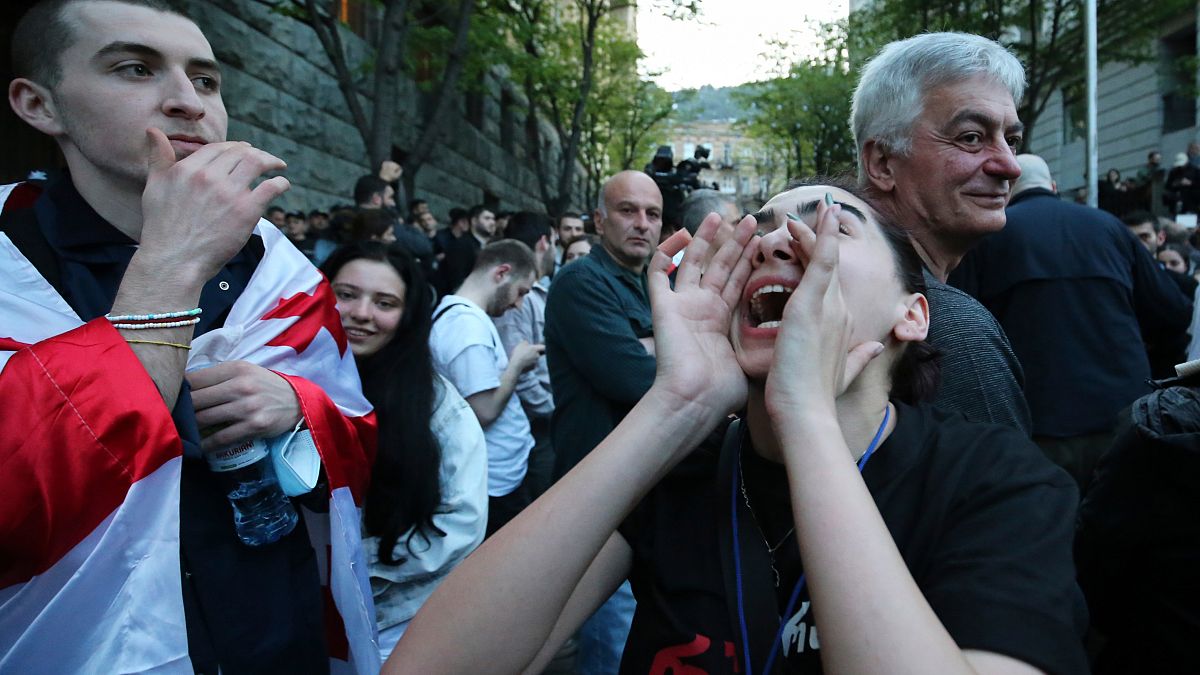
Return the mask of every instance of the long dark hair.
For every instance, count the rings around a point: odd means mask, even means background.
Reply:
[[[892,367],[890,397],[905,403],[913,404],[934,399],[941,381],[940,352],[925,340],[908,343]],[[926,294],[927,286],[924,276],[924,264],[906,232],[877,209],[872,209],[872,214],[893,254],[898,279],[906,292]],[[832,186],[849,193],[870,204],[865,192],[851,177],[817,177],[794,180],[787,185],[786,190],[808,186]]]
[[[428,342],[432,321],[433,297],[419,264],[404,250],[373,241],[360,241],[345,245],[334,251],[321,267],[321,271],[332,281],[344,265],[362,259],[390,264],[406,284],[403,314],[394,337],[375,354],[358,360],[357,364],[365,395],[375,408],[379,427],[378,446],[365,506],[364,525],[368,534],[379,537],[378,559],[386,565],[402,564],[405,558],[396,558],[393,553],[398,539],[412,528],[415,534],[406,542],[409,555],[415,555],[412,544],[418,534],[428,545],[430,536],[444,536],[445,532],[434,525],[433,518],[442,503],[440,472],[442,451],[430,427],[436,400],[441,394],[433,366]]]

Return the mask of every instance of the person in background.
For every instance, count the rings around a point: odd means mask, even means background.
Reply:
[[[968,254],[951,276],[951,283],[979,300],[997,317],[1023,366],[1033,424],[1033,439],[1048,457],[1071,474],[1085,493],[1100,455],[1111,445],[1117,428],[1118,413],[1147,391],[1152,368],[1141,340],[1174,340],[1180,359],[1187,343],[1185,330],[1191,318],[1191,296],[1184,296],[1127,228],[1109,212],[1061,200],[1046,161],[1034,154],[1018,155],[1021,174],[1013,186],[1005,228],[987,238]]]
[[[586,232],[584,222],[580,214],[575,212],[566,212],[559,217],[555,233],[555,272],[565,263],[564,257],[567,246]]]
[[[1164,245],[1166,238],[1166,231],[1160,221],[1147,211],[1129,211],[1121,219],[1130,232],[1135,235],[1151,256],[1155,257],[1160,246]]]
[[[419,198],[408,201],[408,207],[409,221],[416,223],[420,221],[420,216],[430,212],[427,201]]]
[[[529,212],[518,212],[511,215],[507,228],[508,238],[523,243],[535,252],[538,268],[536,281],[522,303],[493,319],[510,360],[521,342],[544,345],[545,309],[549,286],[549,274],[553,272],[554,260],[549,241],[552,231],[549,217]],[[554,471],[554,454],[550,432],[550,421],[555,406],[546,358],[543,352],[538,359],[535,367],[522,373],[518,378],[516,393],[529,422],[534,443],[530,452],[525,482],[531,501],[540,496],[552,484]]]
[[[1190,259],[1193,252],[1190,246],[1183,244],[1166,244],[1158,251],[1157,258],[1169,272],[1182,275],[1188,275],[1190,268]]]
[[[585,257],[591,252],[592,248],[599,244],[599,238],[593,234],[585,234],[578,237],[565,247],[563,254],[563,259],[562,264],[566,264]]]
[[[287,237],[309,260],[313,260],[313,253],[315,240],[308,235],[309,224],[304,212],[287,213],[284,232]]]
[[[353,195],[356,207],[360,209],[394,209],[396,204],[395,199],[395,191],[389,183],[376,175],[367,174],[359,178],[355,185]]]
[[[1165,193],[1173,214],[1184,213],[1196,213],[1200,204],[1197,198],[1200,194],[1200,170],[1190,163],[1187,155],[1183,153],[1177,153],[1174,159],[1173,165],[1167,175]]]
[[[519,513],[530,501],[524,484],[530,451],[534,444],[528,421],[514,392],[521,374],[534,367],[543,351],[542,346],[521,342],[512,352],[511,359],[501,340],[492,319],[521,304],[536,280],[536,266],[532,250],[518,241],[502,240],[482,248],[473,269],[456,293],[442,297],[434,313],[429,342],[436,370],[454,385],[470,405],[484,431],[487,444],[489,504],[487,534],[492,534]]]
[[[546,352],[556,404],[551,427],[556,464],[555,479],[563,476],[603,440],[646,392],[654,380],[653,327],[646,284],[646,266],[658,243],[664,205],[660,189],[651,177],[640,171],[623,171],[608,179],[602,187],[593,220],[601,242],[585,258],[562,268],[551,286],[546,309]],[[582,675],[615,672],[634,611],[632,592],[626,582],[585,623],[579,635],[579,667]]]
[[[1129,195],[1126,185],[1121,179],[1121,172],[1113,167],[1107,173],[1105,179],[1098,184],[1098,202],[1099,208],[1119,217],[1125,215],[1129,208]]]
[[[491,237],[491,241],[505,238],[512,238],[507,236],[507,226],[512,213],[505,211],[495,211],[495,223]]]
[[[1148,210],[1156,216],[1162,216],[1169,212],[1164,197],[1164,190],[1166,179],[1166,171],[1162,166],[1162,153],[1156,150],[1148,152],[1146,165],[1138,171],[1136,180],[1137,190],[1137,200],[1134,206],[1139,209]]]
[[[271,206],[266,210],[265,218],[273,225],[282,231],[286,230],[286,212],[282,207],[276,206]]]
[[[453,567],[475,549],[483,539],[487,518],[487,458],[484,434],[469,405],[449,382],[435,373],[428,344],[433,297],[419,265],[406,251],[374,242],[354,242],[336,250],[321,268],[331,281],[343,327],[356,361],[364,393],[375,409],[379,426],[379,437],[363,514],[364,548],[367,554],[382,658],[386,658],[421,605]]]
[[[389,211],[382,209],[359,209],[348,223],[348,241],[376,241],[389,244],[396,242],[393,225],[395,221],[394,217]]]
[[[339,244],[328,213],[318,210],[313,210],[308,215],[309,228],[308,233],[313,240],[313,250],[312,261],[318,266],[326,259]]]
[[[479,251],[488,243],[494,240],[496,229],[496,220],[494,212],[484,205],[476,205],[465,214],[469,225],[467,231],[459,236],[446,246],[444,257],[441,261],[438,270],[440,278],[439,289],[443,294],[453,293],[472,271]]]

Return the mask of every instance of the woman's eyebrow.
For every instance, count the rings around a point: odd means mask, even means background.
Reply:
[[[797,205],[797,210],[800,216],[805,216],[815,213],[818,204],[818,200],[814,200]],[[852,214],[865,224],[867,219],[862,211],[853,205],[836,201],[834,203],[840,205],[843,210]]]
[[[771,223],[773,224],[775,220],[775,214],[774,209],[763,209],[753,214],[752,214],[758,224]]]

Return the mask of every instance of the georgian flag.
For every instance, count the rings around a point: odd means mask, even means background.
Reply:
[[[182,448],[176,429],[154,385],[120,335],[103,317],[85,324],[4,235],[0,234],[0,672],[193,672],[188,656],[179,562],[179,488]],[[374,416],[362,393],[328,283],[276,228],[262,220],[255,229],[265,243],[265,256],[223,326],[193,341],[193,355],[213,361],[244,359],[281,373],[295,389],[330,483],[329,514],[304,513],[325,588],[327,641],[333,672],[376,673],[380,669],[373,608],[360,536],[359,510],[373,460]],[[0,187],[0,205],[10,198],[11,186]]]

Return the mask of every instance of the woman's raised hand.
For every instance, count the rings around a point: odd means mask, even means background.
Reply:
[[[747,392],[746,378],[738,363],[729,340],[731,316],[751,271],[751,256],[757,249],[754,217],[745,217],[732,235],[705,266],[704,262],[713,244],[712,240],[720,225],[720,215],[710,214],[703,222],[688,247],[676,274],[674,290],[670,284],[667,271],[672,259],[661,251],[656,252],[650,264],[648,281],[654,327],[657,368],[655,387],[662,393],[682,401],[699,402],[723,414],[737,410],[744,404]]]
[[[852,346],[853,322],[842,297],[839,276],[839,205],[833,204],[827,193],[826,200],[817,206],[815,229],[791,219],[787,221],[793,252],[806,263],[803,278],[785,307],[775,345],[774,358],[766,384],[765,398],[769,414],[778,421],[803,413],[827,416],[835,414],[834,402],[883,349],[882,343],[871,341]]]

